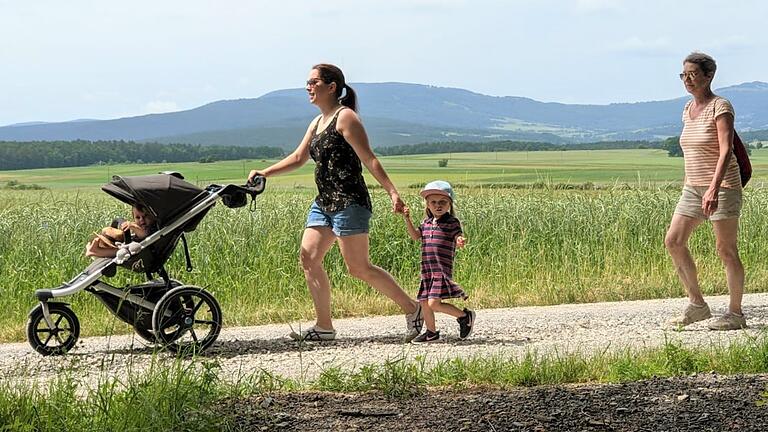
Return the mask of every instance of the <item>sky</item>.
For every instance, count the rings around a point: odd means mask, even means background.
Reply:
[[[668,99],[687,95],[677,76],[684,56],[697,49],[715,57],[719,68],[713,84],[715,88],[753,81],[768,81],[768,33],[763,22],[768,15],[766,0],[391,0],[208,0],[0,0],[0,125],[25,122],[115,118],[189,109],[222,99],[254,98],[278,89],[302,87],[312,65],[323,61],[340,65],[349,82],[403,82],[459,88],[493,96],[521,96],[547,102],[600,104]]]

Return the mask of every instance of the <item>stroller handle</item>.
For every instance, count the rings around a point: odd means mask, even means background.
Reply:
[[[260,175],[256,175],[247,181],[245,187],[252,196],[258,195],[264,191],[266,184],[266,177]]]
[[[250,196],[252,201],[265,190],[266,182],[266,178],[262,176],[256,176],[244,185],[239,185],[231,184],[224,186],[214,185],[210,185],[207,189],[209,193],[213,193],[218,196],[223,200],[224,205],[230,208],[244,207],[247,203],[247,197]]]

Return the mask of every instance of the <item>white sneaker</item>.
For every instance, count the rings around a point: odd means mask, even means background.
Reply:
[[[334,340],[336,335],[336,330],[327,330],[314,326],[313,326],[303,330],[299,333],[292,331],[289,335],[290,338],[299,341],[325,341]]]
[[[405,338],[406,342],[409,342],[418,336],[421,332],[424,323],[421,304],[417,302],[417,309],[412,313],[406,314],[405,316],[407,327],[407,333]]]

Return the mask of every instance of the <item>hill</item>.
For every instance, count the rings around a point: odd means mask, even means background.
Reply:
[[[360,109],[374,146],[381,147],[440,141],[486,141],[509,140],[542,141],[553,143],[572,143],[605,140],[657,140],[679,133],[681,111],[688,97],[657,101],[600,105],[546,103],[527,98],[489,96],[461,89],[399,83],[359,83],[353,85],[359,93]],[[306,92],[302,89],[289,89],[272,92],[257,98],[217,101],[191,110],[108,120],[84,120],[60,123],[31,123],[0,127],[0,140],[8,141],[63,140],[132,140],[214,145],[273,146],[292,148],[302,136],[308,122],[318,111],[306,101]],[[768,129],[768,83],[752,82],[715,90],[719,94],[730,99],[737,111],[737,127],[741,132]]]

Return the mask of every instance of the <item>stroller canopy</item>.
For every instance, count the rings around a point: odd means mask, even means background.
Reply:
[[[111,182],[102,187],[103,191],[116,198],[132,206],[139,205],[144,207],[154,215],[160,228],[171,222],[174,217],[189,209],[206,196],[200,188],[173,175],[164,174],[141,176],[114,176]]]

